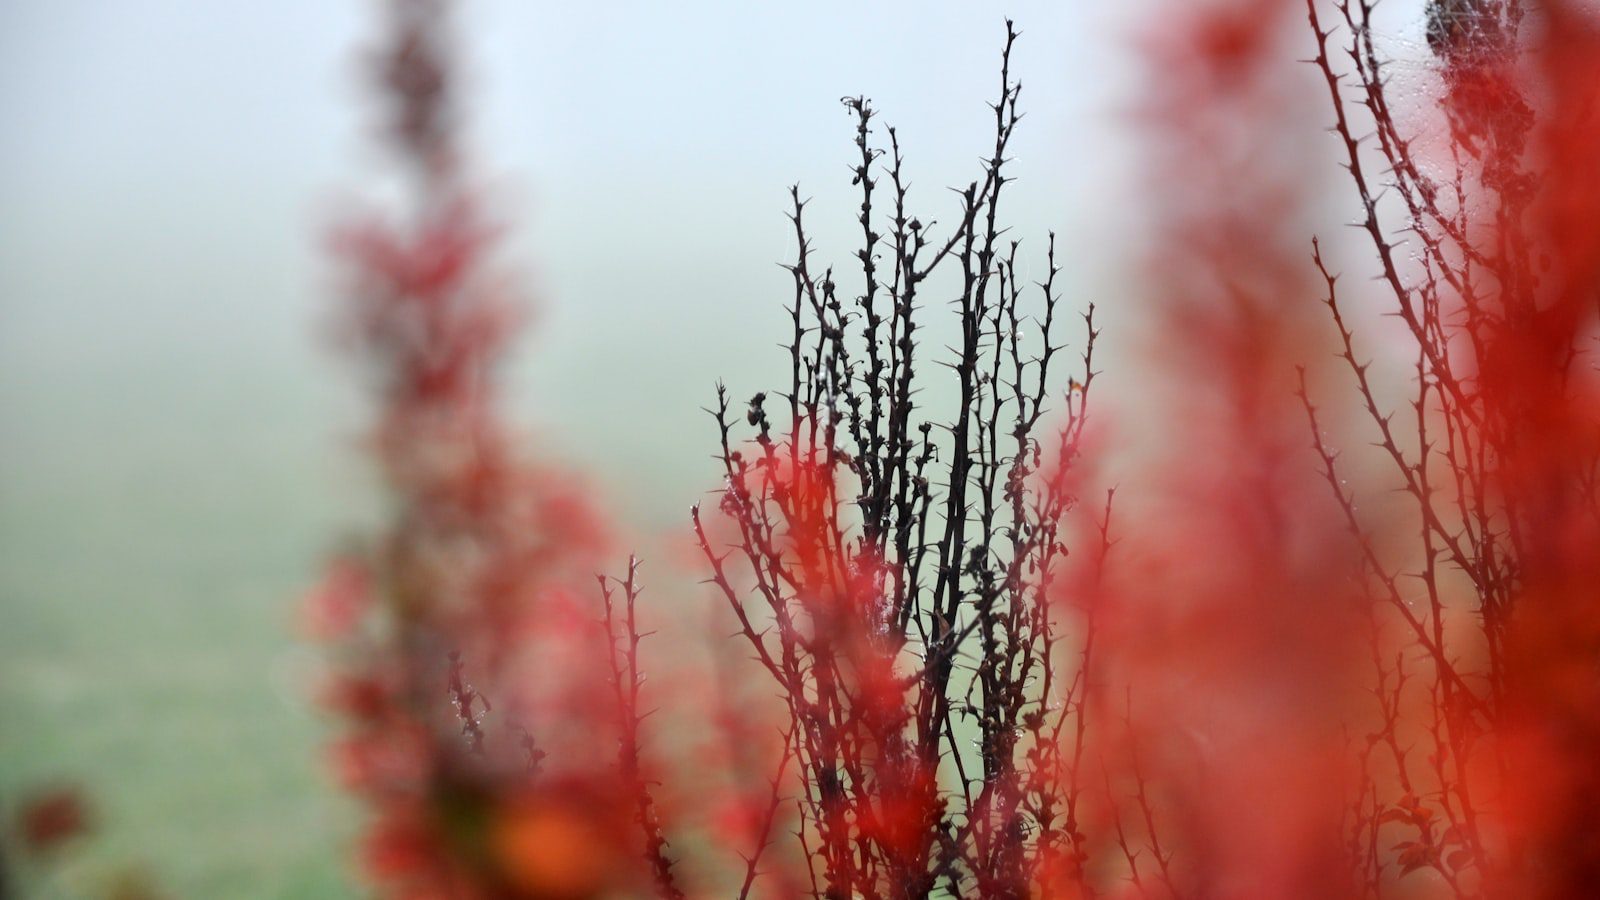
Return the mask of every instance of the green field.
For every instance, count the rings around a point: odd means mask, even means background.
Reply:
[[[307,652],[291,636],[289,612],[336,524],[351,517],[315,477],[333,456],[291,392],[263,392],[256,403],[233,393],[248,380],[231,373],[211,384],[165,381],[156,371],[119,383],[106,372],[70,375],[42,366],[6,379],[0,508],[0,789],[8,808],[27,786],[64,781],[84,784],[98,811],[99,831],[44,880],[28,871],[26,896],[85,897],[128,866],[145,869],[159,886],[180,897],[336,897],[348,894],[337,852],[349,829],[337,794],[324,788],[316,754],[320,723],[302,699]]]
[[[93,897],[116,873],[138,866],[174,896],[188,898],[344,897],[354,895],[345,860],[355,811],[329,783],[319,761],[323,723],[305,701],[316,652],[293,635],[293,607],[331,547],[362,520],[364,478],[349,440],[359,421],[344,372],[308,337],[296,349],[235,355],[198,351],[163,338],[158,359],[113,346],[87,364],[83,355],[20,350],[0,360],[0,800],[9,808],[21,790],[64,781],[84,784],[99,811],[100,829],[45,881],[29,875],[27,897]],[[583,435],[593,469],[583,475],[605,496],[607,478],[634,487],[631,504],[611,504],[641,515],[650,531],[677,524],[702,483],[703,435],[693,428],[666,430],[646,451],[591,427]],[[648,540],[656,596],[694,584],[673,574],[666,551]],[[675,383],[662,387],[684,410],[663,402],[664,413],[698,425],[697,394]],[[587,420],[580,409],[556,406],[562,433]],[[591,382],[600,396],[628,396],[612,376]],[[558,459],[577,455],[546,447]],[[512,410],[537,405],[513,399]]]

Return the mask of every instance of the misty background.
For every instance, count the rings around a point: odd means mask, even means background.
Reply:
[[[100,835],[57,884],[66,894],[123,865],[146,865],[158,884],[184,896],[336,896],[347,892],[339,859],[349,813],[320,768],[319,722],[303,697],[307,654],[292,633],[292,607],[335,541],[360,521],[366,488],[351,443],[361,426],[361,396],[326,336],[336,270],[323,238],[337,218],[380,190],[388,161],[372,140],[377,117],[358,54],[380,34],[377,2],[251,4],[176,0],[11,0],[0,7],[0,807],[30,785],[84,783],[99,811]],[[706,404],[719,377],[737,399],[780,381],[792,238],[784,216],[789,183],[809,196],[819,258],[845,264],[856,231],[849,120],[838,98],[865,92],[900,134],[923,217],[954,216],[956,199],[942,188],[979,177],[1004,30],[1000,8],[970,3],[524,3],[469,0],[459,27],[469,139],[484,186],[510,231],[503,262],[526,277],[536,313],[508,375],[508,412],[532,431],[538,453],[580,471],[615,517],[649,544],[682,529],[688,506],[716,482]],[[1112,272],[1108,238],[1125,169],[1118,100],[1133,84],[1126,20],[1081,4],[1015,2],[1005,11],[1020,23],[1013,73],[1024,85],[1008,214],[1038,272],[1046,230],[1058,231],[1067,310],[1077,312]]]

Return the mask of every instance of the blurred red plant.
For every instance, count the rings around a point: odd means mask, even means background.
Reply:
[[[1222,0],[1162,6],[1158,24],[1140,33],[1148,68],[1138,100],[1145,221],[1140,247],[1146,324],[1139,353],[1151,359],[1145,403],[1116,411],[1123,422],[1147,416],[1150,446],[1132,448],[1119,479],[1124,486],[1119,555],[1102,595],[1101,671],[1125,708],[1126,728],[1104,754],[1120,845],[1139,896],[1340,897],[1350,893],[1339,846],[1343,770],[1338,731],[1353,692],[1345,675],[1356,649],[1353,558],[1342,542],[1337,509],[1312,478],[1301,411],[1294,397],[1294,366],[1314,345],[1314,307],[1293,302],[1311,287],[1298,226],[1310,228],[1305,130],[1294,127],[1307,82],[1293,78],[1294,8],[1275,0]]]
[[[593,897],[626,888],[641,872],[626,848],[637,842],[629,806],[649,797],[638,766],[637,676],[613,696],[606,662],[622,655],[635,670],[632,576],[627,581],[629,647],[616,646],[608,592],[605,630],[596,624],[598,606],[583,588],[608,539],[602,521],[571,477],[525,459],[498,409],[496,371],[520,316],[515,287],[495,269],[496,235],[461,159],[446,4],[440,0],[396,0],[388,4],[389,34],[373,61],[386,107],[386,145],[402,163],[407,208],[399,217],[369,214],[340,229],[334,242],[349,275],[339,335],[370,381],[376,408],[367,447],[381,480],[385,526],[334,561],[303,609],[306,631],[329,645],[330,669],[321,699],[342,725],[330,752],[340,782],[363,802],[368,819],[358,855],[364,876],[384,897]],[[615,762],[593,753],[593,747],[619,741],[633,748]],[[661,834],[651,825],[646,836],[659,856]],[[627,718],[602,713],[623,702]],[[671,879],[658,863],[657,883]]]
[[[1296,390],[1310,419],[1314,458],[1295,449],[1285,380],[1315,345],[1304,304],[1303,268],[1285,242],[1305,215],[1306,172],[1292,146],[1284,46],[1293,10],[1280,3],[1228,0],[1176,11],[1151,44],[1156,64],[1146,123],[1163,141],[1154,153],[1157,343],[1167,367],[1158,427],[1185,434],[1182,454],[1133,467],[1136,477],[1164,488],[1162,500],[1122,524],[1151,561],[1111,592],[1116,624],[1101,636],[1109,667],[1131,684],[1133,747],[1122,755],[1146,832],[1164,893],[1235,896],[1591,896],[1598,875],[1593,797],[1597,628],[1594,606],[1597,434],[1592,348],[1596,308],[1594,230],[1594,20],[1564,3],[1545,7],[1537,39],[1523,34],[1528,13],[1517,0],[1428,0],[1426,30],[1439,92],[1402,98],[1379,51],[1368,0],[1331,3],[1347,43],[1336,57],[1316,1],[1308,2],[1316,68],[1326,82],[1376,275],[1412,357],[1411,397],[1399,422],[1384,406],[1401,385],[1357,355],[1358,318],[1315,242],[1311,256],[1357,398],[1411,510],[1357,508],[1358,493],[1389,488],[1367,465],[1340,465],[1302,369]],[[1403,116],[1431,116],[1445,136],[1443,147],[1421,149]],[[1333,505],[1309,493],[1307,463],[1323,470]],[[1366,642],[1370,675],[1360,676],[1350,651]],[[1378,700],[1366,713],[1349,702],[1357,686]],[[1418,247],[1401,254],[1400,234]]]
[[[1414,870],[1431,874],[1431,889],[1446,895],[1589,897],[1600,882],[1600,821],[1592,805],[1600,756],[1600,618],[1593,604],[1600,562],[1600,502],[1594,483],[1600,464],[1600,420],[1594,357],[1600,248],[1591,236],[1600,217],[1594,161],[1600,145],[1595,119],[1598,36],[1593,13],[1563,1],[1532,6],[1516,0],[1429,0],[1427,36],[1441,88],[1425,118],[1444,121],[1444,147],[1420,145],[1402,123],[1403,101],[1388,84],[1388,65],[1376,48],[1370,0],[1351,0],[1333,7],[1348,40],[1341,69],[1330,52],[1334,33],[1308,5],[1322,70],[1380,281],[1415,362],[1407,415],[1398,424],[1384,406],[1384,386],[1358,357],[1348,304],[1319,253],[1315,259],[1360,402],[1410,508],[1394,537],[1384,538],[1358,512],[1325,437],[1316,437],[1325,473],[1363,550],[1363,587],[1374,605],[1372,637],[1379,716],[1362,757],[1366,793],[1353,818],[1366,891],[1374,895]],[[1357,137],[1357,113],[1375,130],[1367,147]],[[1399,252],[1400,231],[1416,244],[1408,259]],[[1428,748],[1423,765],[1409,752],[1416,743]]]
[[[25,797],[16,811],[14,829],[25,849],[33,855],[51,852],[66,844],[91,832],[94,828],[94,814],[81,790],[71,786],[59,786],[37,790]]]
[[[19,791],[0,830],[0,898],[65,895],[113,900],[159,900],[167,895],[143,863],[122,861],[108,865],[102,861],[84,862],[89,856],[87,844],[103,835],[101,808],[83,786],[72,783],[54,783]]]

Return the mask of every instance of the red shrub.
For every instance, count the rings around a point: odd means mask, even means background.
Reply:
[[[336,245],[348,273],[348,302],[340,321],[345,346],[368,377],[376,408],[368,447],[381,479],[387,524],[332,564],[325,582],[306,600],[305,628],[330,644],[331,670],[321,697],[343,726],[331,749],[339,781],[364,802],[369,818],[359,855],[365,877],[386,897],[596,897],[636,883],[648,873],[630,849],[641,840],[628,808],[647,793],[637,762],[637,685],[628,695],[611,691],[617,636],[595,625],[599,606],[586,588],[605,537],[599,518],[566,475],[523,459],[497,409],[496,370],[519,315],[514,289],[494,268],[496,228],[489,224],[459,156],[443,4],[429,0],[395,0],[389,7],[391,34],[376,60],[388,109],[388,142],[406,171],[410,208],[397,218],[369,214],[339,231]],[[617,741],[634,748],[618,761],[592,751]],[[647,840],[659,856],[661,835],[652,825]],[[630,575],[626,631],[634,635]],[[627,718],[608,713],[625,698]],[[657,882],[671,875],[654,865]]]

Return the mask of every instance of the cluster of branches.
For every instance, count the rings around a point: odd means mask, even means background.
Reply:
[[[1527,773],[1508,752],[1518,718],[1517,682],[1530,654],[1547,655],[1556,647],[1528,645],[1529,601],[1559,607],[1577,598],[1547,594],[1530,601],[1529,570],[1563,532],[1590,553],[1588,526],[1600,510],[1595,477],[1600,465],[1594,408],[1584,408],[1594,365],[1581,323],[1596,312],[1594,285],[1570,282],[1575,271],[1593,270],[1586,251],[1553,260],[1549,222],[1528,157],[1542,123],[1546,163],[1594,149],[1559,127],[1592,115],[1592,96],[1575,81],[1591,73],[1553,66],[1563,42],[1592,42],[1592,25],[1552,5],[1552,20],[1573,27],[1538,50],[1558,88],[1537,117],[1529,98],[1526,11],[1521,0],[1428,0],[1425,33],[1442,89],[1432,117],[1443,122],[1443,147],[1424,147],[1401,126],[1407,99],[1398,96],[1374,37],[1372,0],[1338,0],[1334,25],[1324,26],[1316,1],[1308,0],[1309,17],[1342,148],[1379,282],[1412,356],[1410,394],[1398,410],[1387,406],[1386,387],[1358,351],[1353,314],[1318,246],[1313,255],[1345,364],[1383,457],[1407,502],[1410,539],[1387,541],[1362,519],[1302,382],[1302,392],[1324,473],[1361,547],[1364,589],[1371,601],[1372,689],[1378,708],[1359,755],[1363,775],[1347,837],[1371,897],[1410,872],[1431,872],[1456,896],[1478,895],[1519,874],[1525,895],[1557,895],[1597,873],[1593,849],[1563,861],[1530,861],[1531,847],[1506,822],[1514,806],[1534,819]],[[1583,179],[1551,165],[1545,191],[1583,187]],[[1552,567],[1571,575],[1573,559],[1556,559]]]
[[[1065,550],[1063,518],[1076,502],[1069,480],[1083,441],[1096,332],[1090,306],[1079,372],[1068,380],[1059,371],[1057,266],[1052,235],[1044,280],[1025,285],[999,213],[1021,90],[1009,72],[1016,31],[1008,21],[992,133],[981,177],[956,191],[960,206],[948,228],[912,215],[898,135],[888,127],[886,147],[875,138],[876,112],[864,97],[843,99],[856,127],[853,182],[860,190],[856,288],[815,262],[798,187],[790,213],[796,242],[789,342],[790,380],[776,403],[763,391],[737,411],[720,385],[715,409],[725,481],[718,510],[732,543],[727,551],[696,507],[693,521],[705,559],[756,658],[779,688],[793,725],[789,738],[803,775],[799,829],[815,892],[826,897],[924,897],[940,886],[960,896],[1024,897],[1045,871],[1076,871],[1086,856],[1079,826],[1079,781],[1092,631],[1080,631],[1080,668],[1058,671],[1064,612],[1051,592]],[[926,351],[920,340],[926,302],[948,302],[958,316],[959,340],[947,359]],[[951,419],[920,407],[930,370],[947,370],[959,396]],[[737,418],[754,433],[740,440]]]

